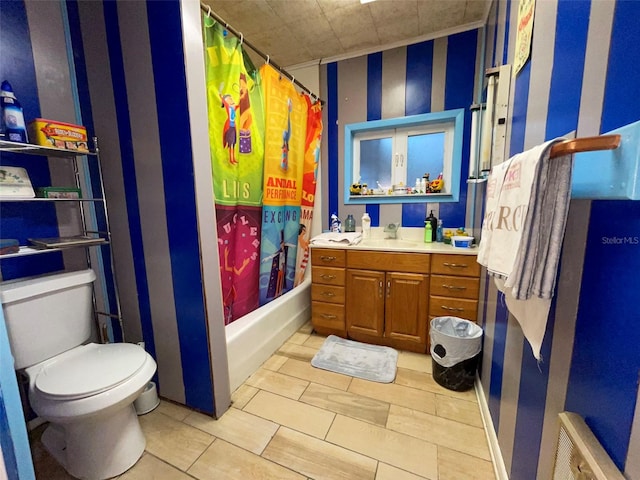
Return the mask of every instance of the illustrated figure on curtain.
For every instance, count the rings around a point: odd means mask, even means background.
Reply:
[[[288,168],[289,141],[291,136],[291,117],[292,103],[290,97],[287,101],[288,112],[287,113],[287,129],[283,133],[283,140],[282,153],[281,168],[286,171]]]
[[[227,148],[229,152],[229,164],[237,164],[235,157],[235,148],[237,136],[236,133],[236,111],[237,107],[231,95],[229,94],[224,94],[220,93],[222,103],[221,107],[225,109],[227,115],[227,119],[223,128],[223,136],[222,140],[224,148]]]
[[[302,254],[302,258],[296,272],[296,276],[295,285],[298,285],[302,281],[306,267],[308,263],[309,253],[309,246],[310,242],[309,235],[307,232],[307,228],[302,222],[299,227],[298,242],[298,255]]]
[[[280,248],[273,254],[264,258],[261,262],[266,262],[272,260],[270,277],[267,292],[267,298],[272,299],[281,295],[283,291],[288,288],[286,281],[286,267],[288,252],[289,248],[295,248],[296,245],[289,243],[285,243],[284,230],[281,233]]]

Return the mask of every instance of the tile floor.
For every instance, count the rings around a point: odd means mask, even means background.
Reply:
[[[173,479],[287,479],[404,480],[417,479],[446,480],[495,480],[488,447],[474,391],[458,393],[440,387],[431,377],[431,359],[428,355],[400,352],[396,380],[390,384],[370,382],[314,368],[309,361],[324,342],[324,337],[313,334],[308,323],[296,333],[232,395],[233,406],[218,420],[163,400],[155,411],[139,417],[147,439],[146,451],[137,464],[118,478],[122,480]],[[49,457],[39,441],[44,425],[30,433],[37,479],[57,480],[72,478]]]

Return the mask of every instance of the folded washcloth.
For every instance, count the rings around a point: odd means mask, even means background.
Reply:
[[[485,210],[478,256],[478,262],[487,267],[488,273],[495,277],[498,289],[504,293],[507,306],[522,326],[523,333],[531,345],[535,357],[540,360],[540,350],[546,327],[546,323],[554,290],[570,199],[572,166],[573,160],[571,155],[550,159],[551,146],[562,139],[557,139],[545,143],[520,154],[493,168],[488,180]]]
[[[314,237],[309,241],[313,245],[334,245],[338,244],[347,245],[357,245],[362,239],[362,232],[339,233],[337,232],[327,232]]]

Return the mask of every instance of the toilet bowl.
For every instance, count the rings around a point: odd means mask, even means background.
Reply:
[[[91,283],[95,278],[94,272],[88,270],[0,284],[0,295],[16,370],[23,371],[29,379],[29,402],[38,416],[50,423],[42,436],[42,443],[52,455],[72,476],[82,479],[101,480],[119,475],[134,465],[143,453],[145,446],[145,439],[133,404],[156,372],[156,364],[152,357],[138,345],[123,343],[103,344],[85,343],[90,332],[91,312]]]
[[[138,345],[121,343],[104,345],[92,344],[80,346],[25,370],[29,380],[29,400],[35,412],[50,424],[41,439],[46,448],[69,473],[78,478],[96,479],[108,478],[118,475],[133,466],[142,454],[145,447],[145,439],[140,427],[133,403],[152,377],[156,368],[155,361]]]

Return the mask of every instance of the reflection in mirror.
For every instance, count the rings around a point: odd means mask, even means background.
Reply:
[[[464,110],[460,109],[449,111],[352,124],[345,126],[345,203],[385,203],[450,202],[458,201],[460,185],[460,172]],[[423,177],[429,177],[432,188],[424,188]],[[441,181],[433,182],[440,177]],[[360,187],[366,185],[366,189]]]

